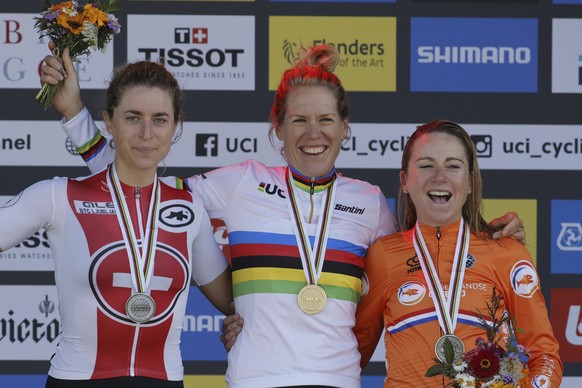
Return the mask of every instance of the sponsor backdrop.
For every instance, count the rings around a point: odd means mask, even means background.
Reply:
[[[159,1],[120,0],[122,32],[104,53],[97,53],[76,63],[85,102],[95,117],[99,117],[106,81],[115,65],[138,59],[162,60],[186,90],[186,119],[183,136],[165,162],[165,173],[186,176],[253,157],[273,166],[282,163],[280,155],[267,140],[268,116],[273,94],[283,70],[288,67],[298,46],[325,43],[336,45],[343,56],[336,70],[348,89],[352,108],[352,136],[344,145],[336,166],[345,175],[367,180],[382,187],[392,207],[397,190],[398,168],[405,141],[417,124],[441,117],[462,123],[471,134],[478,150],[485,183],[485,209],[488,220],[513,209],[523,218],[528,235],[527,246],[536,263],[565,366],[564,387],[582,387],[582,0],[400,0],[353,0]],[[89,173],[59,125],[56,113],[44,110],[33,100],[39,86],[38,69],[48,50],[34,28],[34,17],[43,9],[44,1],[1,2],[0,11],[0,152],[1,204],[34,182],[56,176],[81,176]],[[0,386],[43,387],[49,359],[58,341],[60,326],[51,252],[44,230],[39,231],[14,248],[0,254]],[[224,387],[225,356],[218,338],[223,317],[192,286],[184,325],[182,341],[187,387]],[[384,364],[380,348],[364,373],[364,387],[381,387]],[[215,221],[215,238],[229,252],[223,223]]]

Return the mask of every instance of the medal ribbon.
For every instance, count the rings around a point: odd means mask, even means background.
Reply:
[[[138,243],[128,207],[114,164],[112,164],[108,170],[107,179],[107,184],[111,194],[112,200],[116,213],[118,221],[125,243],[132,275],[132,281],[134,288],[137,292],[142,293],[146,291],[152,276],[157,242],[158,222],[157,216],[160,196],[160,188],[157,174],[155,175],[144,236],[142,242],[141,251]],[[136,212],[141,213],[140,208]]]
[[[288,206],[302,262],[303,268],[308,284],[316,284],[321,274],[326,250],[332,211],[335,200],[335,196],[337,181],[334,177],[333,183],[327,188],[323,206],[321,206],[319,218],[314,244],[312,249],[307,231],[307,227],[302,216],[302,211],[300,201],[296,199],[292,175],[289,166],[286,169],[286,176],[287,192],[289,197]]]
[[[441,327],[446,334],[453,334],[457,323],[460,300],[470,238],[470,233],[468,225],[461,218],[455,251],[453,261],[453,265],[449,285],[449,297],[447,298],[445,294],[433,262],[422,235],[418,222],[417,222],[413,231],[413,244],[421,265],[426,282],[432,295],[432,300],[434,304],[439,322]]]

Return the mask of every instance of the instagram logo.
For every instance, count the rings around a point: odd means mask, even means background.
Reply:
[[[470,135],[471,138],[475,146],[476,151],[478,157],[483,157],[488,158],[492,157],[492,136],[488,135]]]

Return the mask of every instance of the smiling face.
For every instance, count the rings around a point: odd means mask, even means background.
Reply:
[[[462,210],[470,190],[470,179],[469,164],[464,147],[457,137],[441,132],[435,132],[422,135],[414,144],[407,170],[400,173],[400,177],[402,189],[408,192],[416,209],[417,220],[421,223],[432,226],[444,226],[459,220],[462,216]]]
[[[103,115],[108,131],[112,134],[116,151],[115,164],[120,180],[133,186],[144,186],[153,182],[156,169],[160,161],[166,157],[170,149],[177,124],[174,119],[174,109],[171,94],[157,87],[135,86],[125,90],[113,112],[112,118],[105,110]]]
[[[276,129],[277,136],[283,143],[283,149],[287,162],[303,174],[310,177],[317,177],[326,175],[332,170],[340,150],[342,139],[348,134],[348,125],[347,120],[342,120],[337,110],[337,101],[333,93],[325,87],[315,86],[303,86],[289,93],[286,102],[286,112],[283,121]]]

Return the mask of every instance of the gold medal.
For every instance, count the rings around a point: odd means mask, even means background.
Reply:
[[[155,302],[149,295],[142,293],[137,293],[128,298],[126,305],[126,312],[129,318],[133,321],[137,323],[141,323],[146,322],[154,315],[156,308]]]
[[[327,296],[324,290],[320,286],[313,284],[308,284],[301,289],[298,295],[298,304],[302,311],[306,313],[311,315],[319,313],[324,310],[327,300]]]
[[[454,359],[458,359],[463,355],[464,351],[464,345],[461,339],[453,334],[448,334],[443,336],[438,339],[435,345],[435,353],[438,359],[443,362],[446,362],[444,347],[445,340],[448,339],[451,343],[453,347],[454,353]]]

